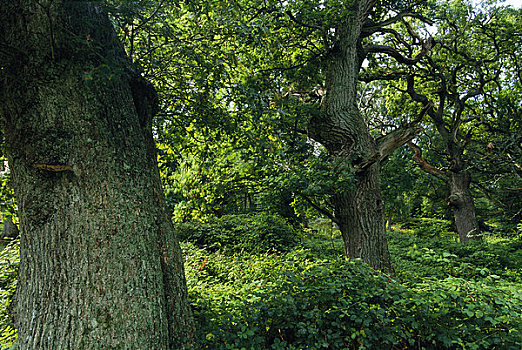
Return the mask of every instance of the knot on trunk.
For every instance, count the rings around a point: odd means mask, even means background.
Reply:
[[[465,195],[464,194],[464,193],[459,192],[451,194],[447,199],[446,199],[449,206],[451,206],[455,208],[461,207],[464,202]]]

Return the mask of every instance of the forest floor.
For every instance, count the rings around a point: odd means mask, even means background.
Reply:
[[[342,255],[342,243],[339,233],[328,224],[298,232],[299,242],[288,249],[258,253],[182,242],[186,258],[186,274],[203,348],[214,349],[430,349],[438,348],[481,349],[521,349],[522,342],[522,239],[514,237],[487,236],[483,241],[463,246],[457,242],[455,234],[447,231],[445,225],[428,219],[417,225],[396,226],[388,235],[389,247],[396,273],[392,276],[383,275],[357,261],[346,261]]]

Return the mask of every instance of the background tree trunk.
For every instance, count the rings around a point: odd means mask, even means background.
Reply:
[[[101,349],[116,348],[149,349],[177,349],[190,347],[194,331],[187,296],[181,252],[167,214],[155,159],[154,143],[150,128],[150,121],[154,100],[144,84],[135,84],[139,79],[127,69],[125,56],[103,9],[88,2],[23,0],[1,3],[0,43],[10,45],[12,54],[1,57],[0,109],[13,182],[19,207],[21,238],[21,259],[15,309],[19,349]]]
[[[341,23],[337,30],[336,44],[330,53],[326,78],[326,94],[322,104],[322,113],[310,121],[309,134],[312,138],[326,147],[332,157],[353,165],[363,162],[377,152],[377,144],[370,134],[367,126],[357,106],[357,80],[361,62],[360,53],[360,36],[363,23],[373,5],[374,1],[354,1],[354,13],[346,19],[346,23]],[[356,181],[353,189],[336,194],[333,198],[335,210],[334,214],[338,222],[344,242],[346,256],[350,258],[359,258],[376,268],[386,271],[392,271],[386,236],[384,217],[384,208],[379,186],[379,161],[363,169],[354,170]]]
[[[462,243],[466,243],[470,240],[480,240],[480,228],[475,213],[475,208],[470,189],[470,175],[467,171],[462,171],[457,173],[450,173],[448,183],[449,184],[450,194],[448,198],[448,203],[452,210],[454,217],[455,224],[459,238]]]
[[[449,189],[449,196],[447,200],[453,214],[455,226],[461,243],[465,243],[471,240],[481,240],[479,223],[476,217],[476,211],[470,187],[471,181],[471,175],[466,169],[466,163],[463,157],[464,150],[461,143],[459,143],[451,137],[456,132],[452,129],[450,133],[444,133],[438,132],[442,135],[445,142],[449,158],[449,171],[447,174],[447,181]],[[437,128],[442,131],[443,126]]]
[[[457,232],[462,244],[470,240],[481,240],[479,224],[475,214],[475,208],[473,199],[470,188],[471,178],[469,172],[465,170],[465,163],[462,157],[462,149],[454,142],[450,138],[450,134],[446,132],[444,127],[438,123],[439,132],[445,141],[448,152],[450,156],[450,171],[444,171],[436,168],[427,163],[422,157],[420,148],[412,143],[408,143],[408,146],[415,150],[415,154],[414,159],[422,170],[432,175],[437,177],[447,183],[449,188],[448,204],[452,211]],[[440,122],[441,118],[433,118],[435,122]]]

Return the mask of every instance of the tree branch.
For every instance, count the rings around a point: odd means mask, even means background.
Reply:
[[[145,19],[136,27],[135,26],[135,30],[139,30],[152,19],[154,18],[162,7],[165,0],[161,0],[161,1],[153,12],[149,17]]]
[[[401,20],[406,17],[416,18],[430,25],[434,25],[434,22],[427,18],[421,15],[409,12],[403,12],[398,14],[396,16],[382,22],[378,23],[372,22],[368,22],[362,29],[361,36],[364,38],[369,36],[383,29],[382,28],[397,22]]]
[[[502,202],[498,200],[494,199],[492,193],[484,186],[479,182],[477,181],[472,181],[472,183],[480,189],[488,200],[495,205],[500,208],[505,208],[505,204]]]
[[[424,129],[417,125],[428,111],[434,106],[429,102],[421,111],[418,117],[412,122],[385,135],[377,140],[378,143],[377,150],[373,155],[355,166],[356,171],[362,170],[377,162],[381,162],[395,151],[396,149],[409,142],[419,134]]]
[[[446,127],[445,123],[442,117],[445,92],[441,92],[441,100],[440,100],[438,109],[436,112],[433,108],[428,109],[427,113],[432,119],[438,131],[445,141],[450,139],[450,133]],[[410,96],[414,101],[422,103],[426,105],[431,104],[432,107],[435,105],[428,99],[426,95],[420,94],[415,91],[414,86],[415,81],[414,79],[414,75],[409,75],[407,79],[407,91]]]
[[[422,157],[422,152],[420,148],[412,142],[408,142],[407,145],[414,150],[415,154],[413,157],[413,159],[419,166],[422,170],[446,182],[448,181],[448,174],[444,171],[434,167],[428,163]]]
[[[390,81],[399,80],[404,77],[408,75],[408,73],[404,72],[390,72],[392,73],[388,73],[384,74],[384,73],[372,75],[362,75],[362,74],[358,76],[359,81],[367,82],[378,81]]]
[[[302,22],[295,18],[291,11],[286,11],[286,13],[291,20],[301,26],[313,29],[319,30],[324,33],[325,32],[325,28],[320,26],[307,24]]]
[[[420,61],[431,49],[435,42],[431,37],[427,40],[421,42],[422,50],[413,58],[407,57],[403,55],[396,49],[392,47],[384,45],[369,45],[364,47],[365,53],[382,53],[387,55],[393,58],[400,63],[408,65],[413,65]]]
[[[302,193],[299,193],[299,197],[300,196],[307,202],[316,210],[327,217],[334,222],[334,223],[339,224],[339,220],[330,212],[322,207],[316,204],[306,195]]]

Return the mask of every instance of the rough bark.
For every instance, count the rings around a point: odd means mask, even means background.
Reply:
[[[450,194],[448,198],[448,205],[452,208],[455,225],[461,243],[465,243],[471,240],[480,240],[480,230],[478,221],[475,215],[475,208],[472,195],[470,189],[470,174],[466,171],[461,171],[459,172],[451,173],[448,180],[450,190]]]
[[[449,170],[447,182],[449,186],[449,191],[448,204],[452,210],[456,229],[461,243],[465,243],[471,240],[481,240],[479,224],[475,212],[476,212],[470,187],[471,181],[471,175],[466,169],[466,163],[463,157],[464,149],[461,143],[456,141],[455,137],[451,137],[447,134],[442,136],[446,144],[447,152],[449,156]],[[456,135],[458,129],[451,128],[451,135]]]
[[[384,204],[380,193],[378,172],[379,168],[379,164],[374,164],[365,172],[356,174],[356,189],[347,191],[337,194],[333,199],[335,206],[335,217],[340,229],[344,244],[344,249],[345,255],[349,258],[359,258],[374,268],[387,272],[393,272],[387,242],[384,215]]]
[[[150,128],[150,119],[153,113],[154,95],[138,77],[128,69],[123,51],[102,8],[93,2],[21,0],[1,3],[0,46],[10,48],[9,54],[0,56],[0,112],[14,188],[19,207],[21,238],[21,258],[18,287],[15,300],[15,319],[18,330],[18,349],[171,349],[190,348],[194,332],[188,302],[180,249],[167,214],[155,159],[154,144]]]
[[[384,208],[379,186],[379,177],[380,157],[372,158],[379,153],[378,143],[372,138],[356,103],[357,91],[357,80],[361,62],[361,53],[360,36],[363,23],[375,1],[362,0],[353,2],[353,12],[337,29],[336,45],[329,54],[326,81],[326,94],[323,100],[321,114],[310,120],[309,131],[310,137],[324,145],[332,156],[353,165],[356,179],[355,187],[336,194],[333,198],[336,221],[339,225],[344,242],[346,257],[351,258],[359,258],[376,268],[390,272],[392,268],[387,245],[384,217]],[[357,168],[357,164],[365,166]]]

